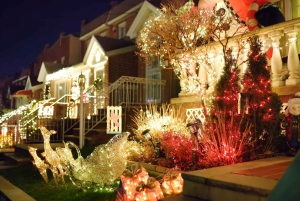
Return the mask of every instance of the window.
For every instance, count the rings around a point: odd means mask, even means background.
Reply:
[[[95,56],[95,60],[97,63],[100,62],[101,56],[100,51],[97,51],[96,55]]]
[[[161,71],[159,67],[160,67],[160,59],[157,55],[156,57],[147,57],[146,60],[146,78],[151,79],[156,79],[161,80]],[[152,103],[160,103],[161,101],[161,86],[159,85],[155,85],[147,83],[146,88],[146,98],[147,102]]]
[[[62,57],[61,60],[61,64],[64,64],[65,61],[65,57]]]
[[[120,39],[125,37],[126,35],[126,22],[123,22],[119,24],[118,27],[118,38]]]
[[[291,4],[286,6],[290,8],[290,13],[291,11],[290,15],[291,19],[299,18],[300,16],[300,1],[298,0],[291,0],[285,3],[289,4],[287,3]]]
[[[56,84],[56,99],[59,99],[68,93],[68,83],[66,80],[65,82],[61,82]],[[66,102],[67,100],[67,98],[64,98],[59,101],[61,102]]]

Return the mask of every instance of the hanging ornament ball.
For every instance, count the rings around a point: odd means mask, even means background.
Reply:
[[[216,15],[219,16],[223,16],[225,13],[225,9],[223,8],[219,8],[221,9],[217,10]]]
[[[214,15],[211,16],[211,21],[215,21],[216,20],[216,16]]]
[[[227,31],[230,29],[230,25],[227,23],[223,23],[221,26],[222,30]]]

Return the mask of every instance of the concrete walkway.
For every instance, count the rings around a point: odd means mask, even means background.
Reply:
[[[240,173],[251,172],[251,169],[261,168],[264,167],[267,169],[276,164],[284,164],[295,159],[292,157],[286,157],[280,156],[278,157],[274,157],[231,165],[211,168],[202,170],[187,172],[183,173],[182,176],[184,180],[184,190],[183,195],[210,201],[233,201],[237,200],[250,201],[265,201],[277,184],[279,179],[265,177],[265,175],[244,175]],[[281,169],[280,169],[282,175],[286,171]]]
[[[0,200],[3,201],[35,201],[35,199],[34,199],[28,195],[23,191],[12,184],[8,181],[2,177],[0,175]]]
[[[278,164],[285,164],[292,161],[294,157],[275,157],[247,162],[231,165],[200,170],[197,171],[185,172],[181,175],[184,179],[184,190],[183,195],[162,199],[168,201],[198,201],[202,200],[211,201],[237,201],[241,200],[246,201],[265,201],[277,184],[279,179],[286,170],[282,167],[278,169],[281,175],[280,177],[272,178],[265,177],[265,174],[255,175],[253,170],[259,169],[267,173],[269,171],[264,171],[263,168],[268,169],[272,166],[278,166]],[[29,196],[24,192],[0,176],[0,201],[33,201],[34,199]],[[6,166],[0,164],[0,169]],[[1,197],[1,192],[6,195]]]

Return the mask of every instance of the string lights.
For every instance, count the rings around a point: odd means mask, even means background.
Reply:
[[[40,127],[42,133],[44,138],[44,154],[45,160],[43,160],[36,155],[36,149],[29,147],[29,150],[34,159],[33,163],[34,163],[47,183],[48,180],[45,175],[45,170],[50,169],[56,183],[60,182],[64,183],[64,176],[68,174],[74,185],[82,189],[87,189],[92,187],[97,189],[104,188],[110,188],[114,183],[116,179],[120,177],[126,167],[126,162],[127,154],[123,149],[129,133],[124,133],[114,136],[107,144],[99,145],[85,160],[81,155],[79,148],[74,143],[70,142],[65,143],[65,147],[53,150],[50,145],[50,135],[57,133],[54,131],[49,131],[44,127]],[[77,151],[78,156],[75,160],[71,151],[71,147],[75,147]]]
[[[217,6],[215,10],[199,8],[194,5],[193,1],[189,1],[178,9],[173,5],[163,5],[162,9],[158,12],[154,13],[144,25],[140,32],[137,42],[137,46],[140,50],[139,55],[146,57],[152,57],[159,56],[161,61],[165,60],[169,61],[169,66],[165,66],[161,62],[161,66],[165,68],[172,68],[180,80],[181,92],[182,95],[198,95],[203,99],[207,86],[201,73],[207,73],[209,87],[213,88],[218,78],[216,70],[221,64],[222,58],[214,57],[214,52],[218,52],[217,50],[227,45],[222,39],[230,38],[236,34],[240,33],[243,26],[238,24],[230,13],[225,7]],[[219,42],[222,47],[218,47],[210,45],[215,41]],[[200,72],[199,66],[207,70],[205,72]],[[236,31],[232,33],[230,27],[234,27]],[[221,55],[225,56],[223,51]]]

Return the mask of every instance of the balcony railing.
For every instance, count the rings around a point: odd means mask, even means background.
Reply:
[[[228,42],[233,51],[232,54],[237,54],[237,41],[245,41],[250,37],[255,35],[259,36],[264,45],[266,51],[268,48],[267,44],[270,44],[273,48],[273,53],[268,65],[270,66],[271,78],[271,85],[274,91],[282,95],[287,95],[296,91],[300,91],[300,78],[299,60],[297,46],[297,35],[300,30],[300,18],[295,19],[267,27],[258,29],[254,31],[233,36]],[[212,42],[207,46],[205,51],[201,51],[199,46],[199,57],[203,56],[203,52],[205,52],[210,64],[210,68],[213,67],[214,75],[216,79],[212,79],[212,73],[208,71],[209,67],[204,66],[205,63],[201,64],[198,70],[196,65],[189,63],[189,66],[192,66],[191,72],[195,72],[195,74],[182,76],[181,83],[181,91],[180,96],[193,95],[197,94],[202,89],[209,85],[209,87],[204,93],[211,93],[214,89],[215,82],[220,76],[224,65],[223,56],[219,54],[222,50],[222,46],[217,42]],[[195,87],[192,76],[197,76],[198,80],[200,80],[200,86]],[[247,59],[247,47],[241,56],[238,59]],[[247,62],[244,62],[241,66],[241,72],[244,73],[247,67]],[[287,87],[295,90],[278,90]],[[283,62],[287,57],[287,62],[283,64]],[[294,86],[299,86],[298,88]],[[191,89],[193,90],[186,90]]]

